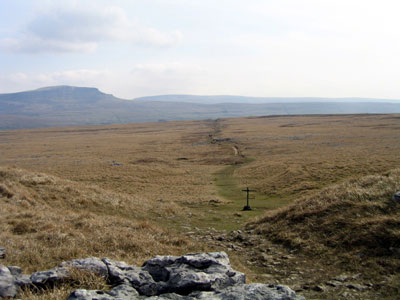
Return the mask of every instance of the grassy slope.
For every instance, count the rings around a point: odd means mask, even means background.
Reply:
[[[95,187],[89,187],[82,184],[39,173],[34,173],[12,168],[0,168],[0,226],[2,230],[0,234],[1,245],[9,251],[4,264],[21,266],[25,272],[53,267],[63,260],[92,256],[102,257],[106,256],[139,264],[145,259],[157,254],[181,253],[199,248],[190,241],[147,221],[149,216],[167,218],[171,215],[179,215],[183,213],[182,209],[172,204],[162,204],[155,207],[152,203],[122,193],[112,192]]]
[[[375,282],[399,273],[400,269],[400,205],[393,202],[392,198],[394,193],[400,189],[400,169],[396,169],[383,175],[371,175],[347,181],[341,184],[326,188],[312,196],[303,197],[285,208],[269,212],[264,216],[248,224],[246,228],[255,230],[261,240],[265,239],[281,243],[304,254],[308,255],[313,259],[322,259],[327,264],[335,264],[353,272],[360,272],[366,278]],[[388,293],[400,292],[396,277],[389,280]]]
[[[341,184],[329,187],[310,197],[302,198],[284,208],[269,212],[251,225],[260,233],[276,241],[282,242],[293,248],[306,249],[306,251],[328,251],[332,250],[359,253],[368,256],[389,256],[393,254],[393,248],[400,248],[400,206],[392,201],[393,193],[400,189],[400,169],[396,169],[384,175],[371,175],[347,181]]]

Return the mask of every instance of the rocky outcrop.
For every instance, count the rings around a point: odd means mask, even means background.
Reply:
[[[15,297],[15,296],[17,292],[17,287],[14,276],[12,274],[8,268],[2,265],[0,265],[0,297],[4,298],[9,297]]]
[[[189,254],[181,256],[158,256],[145,262],[142,267],[132,266],[120,261],[115,261],[105,258],[101,259],[95,258],[78,259],[61,263],[58,267],[50,270],[38,272],[24,276],[18,267],[10,267],[0,266],[0,297],[15,297],[19,288],[23,286],[34,286],[42,288],[51,285],[60,284],[69,277],[69,268],[77,268],[96,273],[106,278],[110,285],[114,287],[111,291],[84,290],[80,289],[73,291],[67,300],[90,300],[157,299],[180,299],[184,300],[197,299],[244,299],[299,300],[304,298],[295,294],[292,290],[287,287],[279,285],[251,284],[245,284],[245,275],[232,269],[227,254],[223,252]]]
[[[159,293],[164,293],[171,292],[181,294],[187,294],[193,291],[215,291],[230,286],[245,283],[245,275],[232,269],[229,262],[228,256],[223,252],[217,252],[213,253],[190,254],[179,257],[163,256],[158,256],[145,262],[142,269],[148,272],[152,276],[159,286]]]
[[[296,295],[294,291],[285,286],[279,285],[268,285],[256,283],[257,284],[242,284],[233,286],[217,291],[195,291],[187,295],[182,295],[174,293],[167,293],[156,296],[147,297],[145,296],[140,296],[135,289],[128,285],[120,285],[108,292],[99,291],[77,290],[71,293],[67,300],[139,300],[143,299],[160,300],[197,300],[195,299],[204,300],[304,300],[304,297]]]

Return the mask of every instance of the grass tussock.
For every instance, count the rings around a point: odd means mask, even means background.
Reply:
[[[364,258],[371,257],[394,257],[399,255],[400,243],[400,204],[396,204],[392,199],[394,193],[400,189],[400,169],[396,169],[384,175],[373,175],[349,180],[341,184],[326,188],[312,196],[304,197],[284,208],[269,212],[265,216],[247,225],[265,237],[302,251],[320,255],[324,253],[346,253],[346,255],[357,255]]]
[[[140,264],[146,259],[158,254],[178,254],[200,249],[190,240],[154,224],[156,220],[184,214],[184,210],[171,203],[155,203],[120,193],[107,191],[94,186],[88,187],[82,184],[39,173],[34,173],[12,168],[0,168],[0,184],[1,188],[0,201],[0,245],[6,248],[8,254],[3,264],[21,266],[26,273],[46,269],[58,265],[61,261],[91,256],[108,257],[136,264]]]

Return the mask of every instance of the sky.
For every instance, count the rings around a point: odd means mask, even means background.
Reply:
[[[0,0],[0,94],[57,85],[90,86],[122,98],[131,99],[136,97],[166,94],[231,95],[274,97],[358,97],[400,99],[400,1],[396,0],[168,0],[34,0]]]

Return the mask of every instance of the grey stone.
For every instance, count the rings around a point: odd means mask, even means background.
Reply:
[[[139,294],[136,289],[135,289],[131,286],[127,284],[122,284],[112,289],[108,294],[112,296],[121,298],[125,299],[132,299],[132,297],[138,297],[139,295]]]
[[[79,289],[74,291],[68,296],[67,300],[122,300],[123,298],[120,298],[112,296],[102,291],[96,290],[89,290]],[[124,298],[126,299],[138,299],[136,298]]]
[[[156,281],[167,281],[169,278],[170,272],[165,268],[173,264],[177,261],[179,257],[173,256],[157,256],[147,261],[146,261],[142,267],[142,269],[148,271],[154,279]]]
[[[195,298],[188,296],[183,296],[178,294],[172,293],[167,293],[157,296],[146,297],[142,297],[139,299],[154,300],[194,300]]]
[[[38,286],[52,285],[56,283],[59,283],[67,279],[68,275],[68,271],[66,268],[58,267],[60,268],[55,268],[50,270],[37,272],[33,273],[30,277],[30,279],[33,285]]]
[[[90,257],[92,258],[78,259],[77,259],[65,262],[63,262],[58,266],[64,268],[71,267],[85,270],[93,272],[106,277],[108,276],[108,269],[104,262],[100,259],[95,257]]]
[[[350,289],[353,289],[358,291],[362,291],[366,289],[366,287],[360,284],[354,283],[349,283],[351,284],[347,284],[346,287]]]
[[[399,203],[400,203],[400,191],[397,191],[393,196],[393,198],[394,202]]]
[[[13,277],[9,269],[7,269],[9,268],[5,266],[0,264],[0,276],[3,277]]]
[[[61,283],[69,277],[68,271],[70,267],[87,270],[105,276],[114,287],[111,291],[87,290],[79,289],[74,291],[69,295],[68,300],[131,300],[140,299],[161,300],[165,299],[176,300],[214,299],[221,300],[245,299],[254,300],[262,299],[279,300],[299,300],[304,299],[286,286],[257,284],[245,285],[245,275],[232,269],[227,255],[223,252],[189,254],[181,256],[158,256],[146,262],[141,268],[105,258],[101,260],[97,258],[78,259],[61,263],[59,267],[50,270],[33,273],[32,275],[23,275],[19,267],[10,267],[0,266],[0,297],[14,297],[20,287],[25,286],[29,287],[33,286],[40,287]]]
[[[333,280],[331,281],[326,282],[326,285],[333,287],[336,287],[343,286],[343,283],[338,281]]]
[[[345,274],[341,274],[341,275],[335,277],[334,280],[341,282],[344,282],[349,280],[350,278],[351,277]]]
[[[17,293],[17,285],[16,285],[14,277],[6,266],[0,265],[0,298],[15,297]]]
[[[371,283],[364,283],[364,286],[369,288],[373,287],[373,284]]]
[[[106,258],[102,260],[106,266],[108,270],[109,277],[108,278],[111,284],[115,284],[128,283],[137,290],[140,294],[149,296],[156,295],[161,292],[164,288],[164,284],[162,282],[156,283],[153,278],[148,271],[142,269],[136,266],[132,266],[128,265],[124,262],[119,262],[110,260]]]
[[[160,293],[165,289],[164,287],[164,283],[156,283],[151,276],[147,271],[143,271],[139,268],[136,270],[130,270],[125,273],[126,279],[125,281],[129,282],[129,284],[135,288],[140,294],[148,296],[156,295]]]
[[[245,274],[235,271],[231,268],[228,256],[225,252],[214,252],[212,253],[206,253],[188,254],[180,257],[168,256],[163,257],[159,256],[145,262],[142,269],[148,271],[158,284],[158,289],[159,293],[176,293],[185,295],[193,291],[211,291],[224,288],[232,285],[245,283]]]
[[[195,268],[202,269],[208,268],[212,265],[216,265],[227,266],[230,268],[230,262],[228,257],[226,253],[224,252],[214,252],[210,253],[202,253],[188,254],[178,258],[178,262],[181,263],[189,265]]]
[[[137,292],[129,290],[129,286],[125,285],[121,289],[123,293],[116,293],[112,292],[118,288],[115,288],[109,292],[78,290],[71,293],[67,300],[123,300],[134,299],[161,300],[232,300],[305,300],[305,298],[298,295],[288,287],[280,285],[250,284],[248,285],[242,284],[235,286],[229,287],[225,289],[217,291],[197,291],[187,295],[181,295],[173,293],[168,293],[156,296],[138,296]]]
[[[121,285],[108,292],[104,292],[96,290],[81,290],[83,289],[73,291],[66,300],[140,300],[144,299],[149,300],[195,300],[196,298],[170,293],[157,296],[140,296],[133,288],[128,285]],[[119,288],[123,286],[122,291],[114,292],[117,289],[121,289]]]
[[[296,294],[293,290],[285,286],[279,285],[268,285],[256,283],[257,284],[240,285],[229,287],[223,290],[214,292],[206,292],[194,293],[188,296],[194,296],[194,299],[221,300],[305,300],[305,298]]]
[[[107,269],[108,275],[108,280],[113,284],[119,284],[125,281],[126,276],[124,275],[126,270],[127,271],[133,269],[137,267],[131,266],[129,265],[124,262],[118,261],[114,261],[107,258],[103,258],[102,261],[105,265]]]
[[[105,292],[97,290],[89,290],[91,291],[81,289],[73,291],[66,300],[132,300],[139,299],[139,295],[137,291],[132,287],[125,284],[123,284],[116,287],[109,292]]]
[[[12,275],[15,276],[17,276],[21,274],[22,272],[21,268],[17,266],[7,266],[7,267]]]
[[[32,285],[32,282],[30,278],[32,276],[28,275],[23,274],[15,276],[15,283],[20,287],[27,287]]]
[[[0,247],[0,259],[4,259],[6,256],[6,252],[5,248]]]
[[[325,288],[324,287],[320,285],[317,285],[312,288],[314,291],[321,292],[325,291]]]

